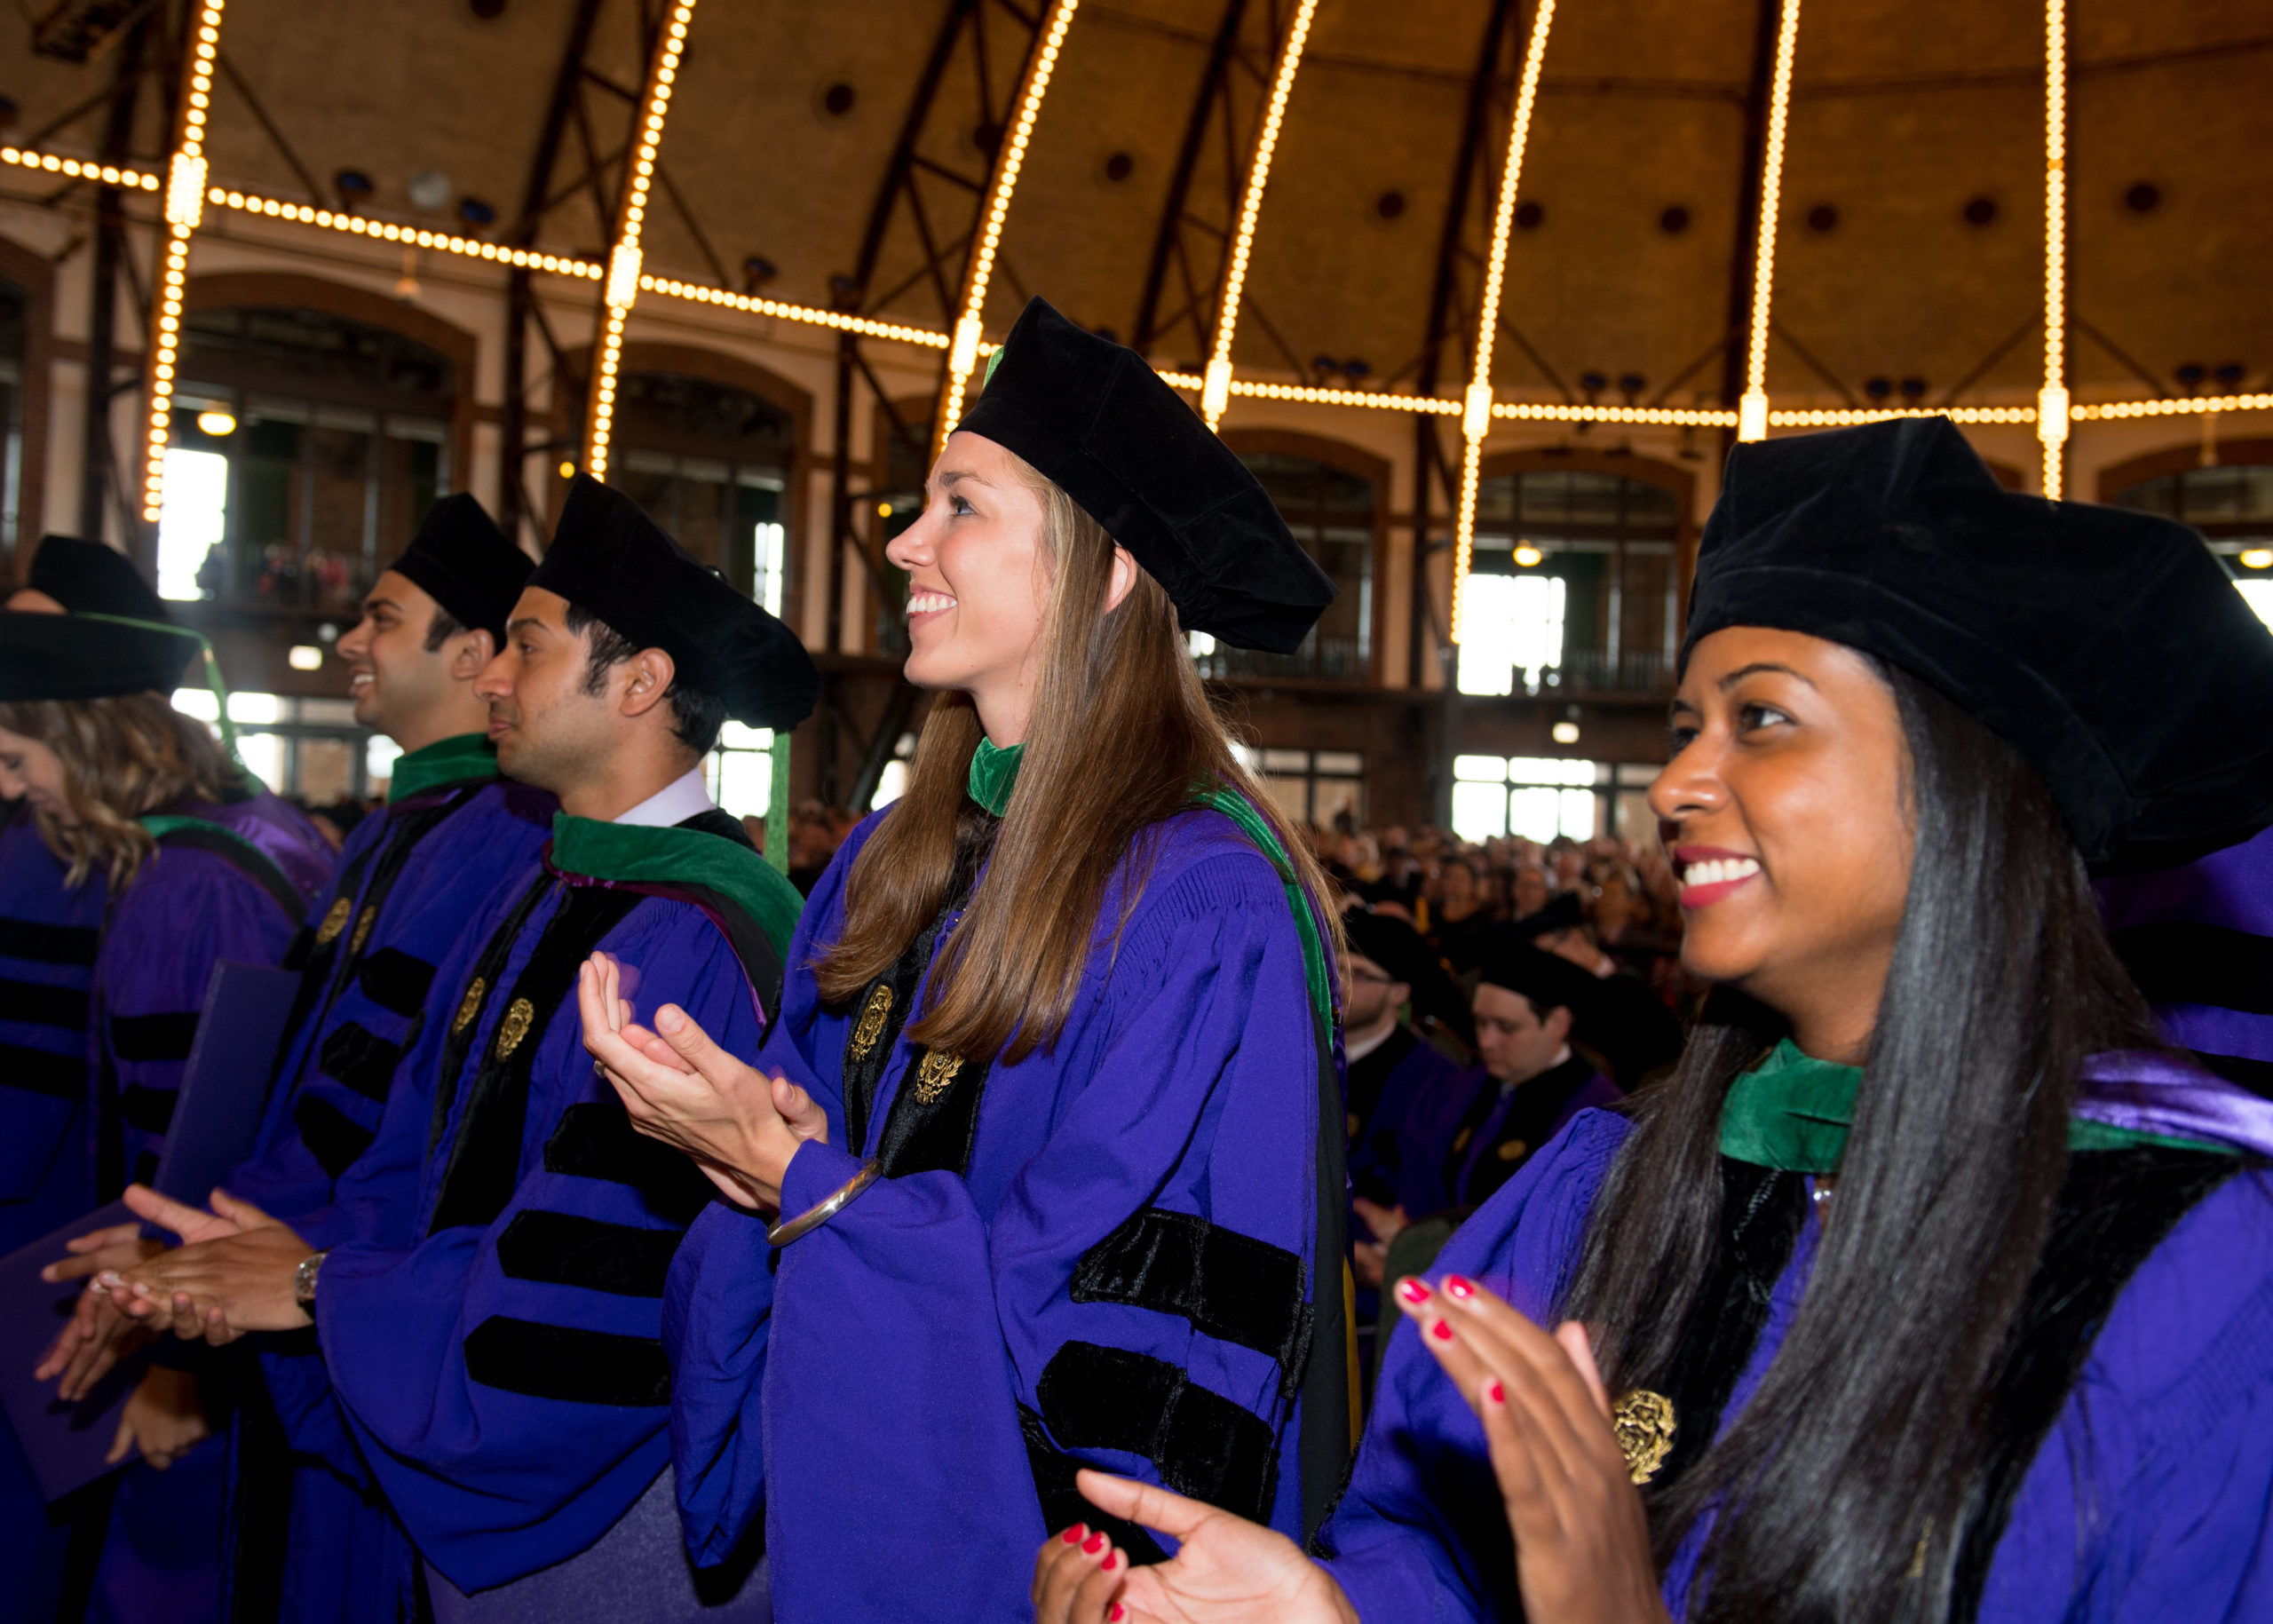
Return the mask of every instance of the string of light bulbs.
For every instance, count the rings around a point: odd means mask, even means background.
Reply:
[[[616,242],[613,245],[603,288],[604,317],[595,354],[587,404],[584,467],[593,479],[604,479],[607,469],[615,398],[626,321],[642,286],[640,236],[672,93],[696,0],[678,0],[657,39],[630,160],[627,166]],[[509,456],[518,454],[519,448],[508,448]]]
[[[958,316],[949,350],[947,375],[936,419],[933,448],[935,456],[962,414],[962,401],[979,355],[983,311],[1007,217],[1039,114],[1080,0],[1053,0],[1035,44],[1017,103],[1017,110],[989,180],[976,246],[967,259]]]
[[[1746,388],[1738,405],[1738,440],[1749,442],[1765,438],[1770,417],[1765,385],[1782,164],[1786,136],[1793,67],[1800,16],[1800,0],[1783,0],[1765,131],[1751,320],[1747,353]]]
[[[2046,15],[2044,376],[2035,420],[2042,452],[2042,491],[2047,499],[2058,500],[2063,495],[2065,444],[2069,437],[2071,410],[2065,373],[2065,213],[2066,53],[2064,0],[2047,0]]]
[[[178,356],[190,239],[202,218],[208,166],[202,150],[223,12],[223,0],[205,0],[191,34],[175,143],[168,166],[163,207],[165,230],[157,254],[147,342],[145,398],[146,443],[142,518],[154,524],[162,514],[172,398]]]
[[[1461,492],[1456,511],[1449,622],[1449,642],[1459,645],[1472,551],[1483,445],[1495,414],[1491,374],[1507,257],[1529,129],[1556,0],[1535,0],[1535,12],[1510,126],[1508,155],[1501,178],[1478,318],[1471,374],[1462,408],[1463,457]]]
[[[1260,127],[1224,273],[1212,351],[1202,380],[1201,411],[1211,431],[1217,426],[1227,405],[1232,374],[1231,354],[1255,231],[1275,151],[1318,1],[1302,0],[1294,17],[1275,71],[1271,96]]]

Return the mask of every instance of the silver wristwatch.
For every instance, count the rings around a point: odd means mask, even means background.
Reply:
[[[313,1311],[316,1294],[319,1271],[329,1251],[315,1251],[302,1260],[296,1268],[293,1278],[293,1293],[296,1303],[305,1310]]]

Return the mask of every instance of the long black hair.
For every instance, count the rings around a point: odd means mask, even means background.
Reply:
[[[1802,1308],[1757,1392],[1733,1426],[1676,1483],[1647,1497],[1660,1571],[1705,1512],[1715,1518],[1691,1617],[1701,1624],[1888,1624],[1948,1616],[1955,1555],[1984,1469],[1992,1386],[2047,1232],[2067,1163],[2066,1132],[2079,1065],[2090,1052],[2155,1043],[2147,1007],[2105,939],[2083,867],[2045,781],[1987,728],[1919,680],[1881,666],[1897,703],[1908,750],[1905,789],[1915,848],[1907,897],[1828,1224]],[[1612,1393],[1662,1382],[1711,1266],[1721,1224],[1720,1111],[1730,1084],[1785,1033],[1774,1015],[1723,992],[1709,1002],[1673,1079],[1647,1100],[1603,1191],[1564,1312],[1589,1325]]]

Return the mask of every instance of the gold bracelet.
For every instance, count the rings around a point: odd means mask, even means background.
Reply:
[[[767,1227],[768,1241],[778,1249],[820,1226],[881,1177],[881,1162],[871,1158],[844,1184],[795,1218]]]

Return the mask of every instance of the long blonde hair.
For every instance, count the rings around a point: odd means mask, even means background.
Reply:
[[[980,885],[934,964],[931,1008],[908,1031],[912,1042],[968,1057],[1001,1055],[1010,1064],[1055,1044],[1073,1008],[1112,874],[1125,856],[1132,860],[1121,921],[1124,924],[1151,866],[1156,826],[1192,805],[1195,788],[1218,784],[1247,796],[1273,828],[1301,883],[1313,899],[1328,894],[1314,857],[1241,764],[1191,659],[1167,592],[1142,569],[1119,607],[1107,611],[1114,543],[1098,523],[1049,480],[1020,462],[1021,475],[1043,500],[1042,551],[1051,581],[1034,710],[1018,783]],[[906,794],[875,830],[847,875],[843,932],[813,968],[823,1001],[843,1005],[889,968],[948,899],[970,760],[982,733],[969,696],[949,692],[934,701],[914,756]],[[1320,907],[1337,956],[1340,922]]]
[[[212,801],[235,791],[242,779],[202,724],[175,710],[166,697],[152,693],[86,700],[0,702],[0,726],[53,749],[61,766],[63,794],[72,821],[38,813],[41,837],[67,869],[67,883],[75,887],[94,872],[102,872],[114,893],[123,889],[155,852],[154,839],[136,820],[187,797]]]

